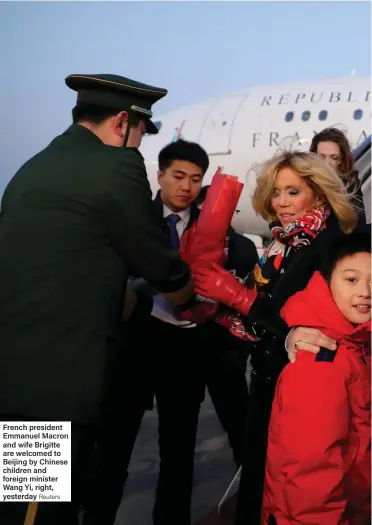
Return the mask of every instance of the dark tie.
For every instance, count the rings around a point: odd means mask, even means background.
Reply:
[[[169,226],[171,236],[171,240],[172,244],[175,249],[179,249],[180,244],[179,237],[177,229],[177,224],[181,219],[181,217],[177,214],[173,213],[167,217],[167,221]]]

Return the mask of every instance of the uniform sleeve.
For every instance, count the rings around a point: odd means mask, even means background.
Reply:
[[[277,513],[277,522],[285,525],[300,523],[304,525],[346,525],[350,523],[344,518],[347,502],[343,485],[345,470],[343,455],[349,432],[349,406],[346,383],[344,374],[336,362],[316,362],[313,354],[300,352],[295,364],[287,365],[280,378],[274,403],[275,407],[272,417],[271,429],[279,436],[280,448],[280,467],[278,473],[283,489],[283,498],[278,498]],[[272,434],[271,443],[276,438]]]
[[[160,221],[153,209],[151,191],[143,162],[138,154],[128,149],[121,152],[122,156],[112,169],[104,189],[104,219],[108,234],[113,244],[126,266],[133,269],[136,275],[143,278],[155,287],[158,291],[166,293],[176,292],[184,287],[190,278],[190,269],[180,258],[177,252],[173,250],[166,235],[162,229]]]

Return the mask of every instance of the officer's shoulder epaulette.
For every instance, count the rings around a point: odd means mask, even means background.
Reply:
[[[333,362],[335,358],[337,351],[337,350],[334,351],[321,347],[320,350],[316,356],[315,361],[322,362]]]
[[[111,157],[115,164],[117,163],[128,166],[134,166],[143,168],[145,170],[144,158],[137,148],[127,148],[111,147],[109,152]]]
[[[126,148],[129,150],[133,152],[143,161],[144,161],[144,157],[141,152],[140,152],[138,148]]]
[[[136,162],[138,161],[142,164],[144,162],[144,158],[140,151],[136,148],[132,148],[132,147],[127,148],[123,147],[124,148],[112,148],[110,149],[115,150],[117,153],[118,157],[122,159],[126,159],[130,158],[132,160]]]

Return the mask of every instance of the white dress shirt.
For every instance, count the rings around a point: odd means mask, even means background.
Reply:
[[[179,326],[183,328],[189,328],[194,327],[197,325],[188,321],[181,321],[176,318],[174,314],[174,307],[161,295],[155,295],[153,309],[151,315],[165,322]],[[190,216],[190,206],[188,208],[177,213],[181,219],[176,226],[179,238],[182,236],[189,222]],[[163,205],[163,217],[165,218],[174,213],[167,206]]]
[[[188,209],[175,213],[180,216],[181,220],[177,223],[176,227],[178,234],[179,238],[181,237],[185,230],[188,224],[190,217],[190,207],[186,208]],[[163,217],[166,218],[170,215],[174,213],[167,206],[163,205]]]

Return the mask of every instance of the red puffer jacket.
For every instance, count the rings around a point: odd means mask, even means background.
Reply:
[[[371,349],[370,341],[371,321],[355,327],[346,320],[334,304],[328,287],[322,276],[317,271],[310,281],[306,289],[296,294],[288,300],[280,313],[289,326],[305,326],[319,328],[327,335],[338,341],[338,348],[336,353],[323,349],[317,354],[303,351],[297,353],[296,363],[287,365],[279,378],[273,404],[269,433],[262,520],[263,525],[369,525],[371,521]]]

